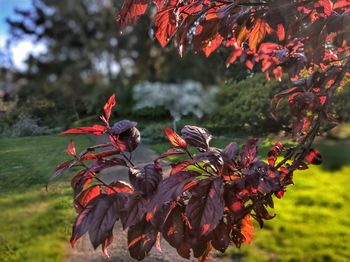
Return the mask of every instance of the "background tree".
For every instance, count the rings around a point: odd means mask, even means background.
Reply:
[[[29,38],[45,45],[47,52],[35,57],[27,58],[28,70],[16,77],[26,80],[18,92],[19,111],[25,111],[43,120],[44,124],[55,125],[59,124],[66,125],[83,116],[97,114],[96,110],[102,106],[100,101],[117,88],[122,105],[119,113],[128,113],[131,109],[129,102],[132,97],[131,87],[138,82],[143,80],[175,83],[187,78],[199,81],[205,85],[213,84],[224,74],[218,74],[225,66],[217,61],[221,60],[221,53],[206,62],[214,65],[210,71],[204,62],[204,56],[194,58],[193,54],[181,60],[171,48],[164,49],[154,44],[151,36],[153,30],[145,30],[150,21],[148,17],[144,17],[137,25],[119,31],[115,24],[115,6],[121,6],[120,1],[104,0],[105,1],[89,0],[68,1],[34,0],[32,8],[28,10],[16,9],[17,18],[9,19],[10,31],[13,42]],[[244,75],[244,71],[238,67],[234,69]],[[17,110],[13,115],[19,115]]]
[[[229,128],[242,131],[261,135],[263,133],[274,132],[288,128],[289,120],[290,116],[288,110],[284,107],[283,113],[279,114],[278,122],[273,118],[269,109],[274,95],[288,87],[288,83],[286,81],[280,82],[273,80],[267,80],[265,74],[256,74],[255,76],[249,77],[244,80],[227,84],[222,84],[216,98],[216,108],[212,117],[214,122],[217,126]]]

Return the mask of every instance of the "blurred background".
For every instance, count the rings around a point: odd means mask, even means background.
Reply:
[[[277,136],[281,140],[290,140],[285,135],[290,129],[291,121],[286,104],[281,106],[278,122],[270,116],[270,101],[274,94],[289,85],[287,80],[281,82],[267,81],[263,74],[248,71],[243,65],[237,64],[226,69],[225,61],[229,51],[222,49],[208,58],[201,54],[188,53],[181,59],[173,45],[163,49],[154,40],[149,18],[152,12],[133,26],[120,31],[114,18],[122,0],[0,0],[0,261],[76,261],[68,242],[74,215],[68,174],[57,182],[46,192],[44,187],[56,164],[65,159],[63,151],[67,143],[73,137],[63,137],[56,134],[69,127],[89,125],[96,122],[106,100],[112,93],[117,93],[118,105],[112,116],[113,120],[129,119],[137,121],[141,130],[143,143],[158,154],[165,151],[168,146],[162,131],[163,126],[170,126],[179,130],[185,123],[207,127],[215,136],[212,146],[222,146],[232,140],[240,143],[249,136],[269,137],[263,143],[261,150],[264,154]],[[276,202],[276,218],[268,222],[265,228],[256,232],[255,242],[238,250],[234,247],[219,256],[226,261],[350,261],[350,195],[350,81],[346,79],[346,84],[333,100],[333,113],[343,124],[318,137],[316,146],[323,153],[324,164],[295,175],[295,186],[288,190],[284,199]],[[94,142],[88,137],[74,137],[80,149]]]

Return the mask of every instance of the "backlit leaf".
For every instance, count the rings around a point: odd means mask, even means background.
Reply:
[[[264,19],[258,18],[254,25],[254,26],[251,32],[250,32],[248,41],[249,43],[249,47],[255,52],[256,52],[258,44],[262,41],[265,36],[266,32],[266,23]]]
[[[104,126],[99,125],[95,125],[91,127],[83,127],[70,129],[63,132],[62,134],[76,134],[91,133],[98,136],[106,132],[107,128]]]
[[[179,136],[179,135],[170,128],[166,127],[165,126],[164,131],[169,140],[173,146],[182,148],[186,149],[187,148],[187,144],[185,140]]]
[[[104,106],[105,117],[108,123],[110,117],[112,108],[116,105],[116,101],[115,94],[113,94],[108,100]]]
[[[117,14],[116,20],[119,24],[121,28],[123,28],[133,23],[138,20],[140,16],[141,16],[146,12],[149,2],[149,0],[125,0],[121,9],[118,15]]]

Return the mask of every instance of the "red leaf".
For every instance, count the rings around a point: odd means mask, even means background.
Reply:
[[[307,154],[305,158],[306,160],[309,164],[320,165],[322,162],[322,157],[319,151],[315,149],[310,149],[309,153]]]
[[[153,164],[146,164],[141,170],[136,168],[130,168],[129,171],[129,178],[130,182],[135,190],[142,194],[143,198],[148,199],[154,194],[157,190],[158,185],[163,178],[162,176],[161,169],[159,169]]]
[[[274,75],[276,79],[276,80],[281,81],[282,81],[282,68],[283,67],[279,66],[273,69],[273,71]]]
[[[71,240],[72,248],[78,239],[87,232],[89,232],[90,240],[94,248],[96,248],[105,241],[110,234],[116,221],[119,217],[119,212],[125,205],[127,199],[125,195],[121,194],[117,194],[109,195],[101,194],[90,201],[82,212],[80,213],[75,222],[72,233]]]
[[[284,196],[284,192],[285,191],[281,190],[277,192],[275,192],[275,196],[279,199],[280,199]]]
[[[118,150],[106,150],[108,151],[103,151],[99,153],[93,154],[87,154],[83,155],[80,159],[80,161],[85,161],[99,159],[109,156],[120,154],[120,151]]]
[[[123,211],[121,213],[121,218],[122,224],[124,229],[132,226],[136,224],[143,219],[145,212],[145,201],[138,192],[133,192],[135,193],[130,194],[126,203],[123,207]]]
[[[249,30],[247,28],[245,24],[241,29],[237,37],[237,45],[240,47],[242,43],[248,39]]]
[[[124,151],[131,152],[135,150],[139,144],[140,142],[140,133],[138,129],[136,127],[137,123],[127,120],[121,120],[123,121],[119,121],[112,126],[110,133],[111,135],[109,136],[110,140],[115,147],[119,148],[119,150]]]
[[[276,112],[279,104],[282,98],[294,92],[299,87],[293,87],[282,91],[274,96],[273,100],[272,101],[272,113],[271,111],[272,116],[276,119]]]
[[[174,35],[176,31],[176,16],[174,11],[177,3],[177,0],[170,0],[166,8],[163,10],[157,13],[154,20],[155,34],[156,39],[157,39],[162,47],[165,47],[169,41]]]
[[[241,233],[244,237],[246,239],[242,242],[250,244],[253,238],[254,230],[254,226],[251,220],[250,215],[251,214],[247,214],[241,222]]]
[[[254,65],[252,61],[250,60],[246,60],[246,64],[245,62],[246,67],[250,70],[253,70]]]
[[[229,65],[234,63],[237,59],[237,58],[241,56],[243,52],[243,49],[241,47],[237,47],[237,49],[236,47],[232,53],[231,53],[226,62],[226,67],[230,66]]]
[[[138,260],[143,260],[148,253],[156,242],[157,232],[150,222],[146,222],[144,219],[137,224],[131,227],[128,231],[128,247],[131,257]]]
[[[108,100],[104,106],[105,117],[107,122],[108,122],[110,117],[112,108],[116,105],[116,101],[115,94],[113,94]]]
[[[107,249],[109,245],[113,242],[113,232],[111,231],[109,235],[104,241],[102,244],[102,250],[104,255],[109,259],[111,259],[108,253],[108,250]]]
[[[192,227],[201,235],[206,235],[215,229],[222,217],[224,209],[223,188],[223,182],[221,178],[214,179],[210,179],[200,180],[193,193],[192,197],[190,199],[186,208],[186,215],[190,222]]]
[[[190,165],[194,163],[193,160],[189,160],[187,161],[186,161],[174,164],[171,164],[172,169],[171,170],[170,175],[173,175],[179,172],[184,170]]]
[[[72,160],[68,160],[70,161],[66,161],[57,165],[54,173],[50,176],[49,180],[51,180],[57,177],[67,170],[69,169],[76,164],[76,161]]]
[[[325,15],[329,16],[332,12],[332,5],[333,5],[331,1],[329,0],[318,0],[316,4],[315,5],[316,8],[319,8],[320,7],[324,9],[322,10]]]
[[[280,155],[283,148],[283,146],[280,141],[276,141],[275,145],[272,147],[270,149],[268,153],[268,164],[273,167],[274,166],[278,156]]]
[[[225,252],[230,243],[229,230],[228,226],[221,220],[217,227],[213,230],[212,235],[213,238],[211,243],[213,247],[217,250],[222,251],[220,252]]]
[[[251,32],[250,32],[248,41],[249,43],[249,47],[255,52],[256,52],[258,44],[262,41],[265,36],[266,32],[266,22],[262,19],[258,18]]]
[[[121,9],[118,15],[117,14],[116,20],[119,24],[121,28],[123,28],[137,21],[141,15],[142,16],[146,11],[148,6],[149,0],[125,0]]]
[[[203,48],[203,52],[204,52],[206,57],[209,57],[212,52],[213,52],[219,47],[223,40],[223,38],[218,32],[215,37],[211,40],[209,41],[207,46]]]
[[[198,184],[198,182],[196,181],[192,181],[188,182],[188,183],[184,185],[183,190],[184,191],[186,191],[192,188]]]
[[[76,151],[75,146],[73,141],[70,141],[69,145],[68,146],[65,150],[66,153],[74,157],[76,156]]]
[[[172,145],[176,147],[180,147],[185,149],[187,148],[187,144],[185,140],[182,138],[170,128],[166,127],[165,126],[164,131],[165,133]]]
[[[334,2],[334,9],[342,8],[346,7],[350,7],[350,1],[348,0],[338,0]]]
[[[95,185],[90,187],[81,193],[79,195],[74,201],[74,207],[75,207],[77,212],[80,213],[87,205],[90,201],[101,194],[101,186],[99,185]]]
[[[104,126],[99,125],[95,125],[91,127],[83,127],[70,129],[63,132],[62,134],[76,134],[91,133],[98,136],[106,132],[107,128]]]
[[[162,9],[166,1],[167,0],[153,0],[153,2],[157,7],[158,11]]]
[[[196,175],[197,176],[201,174],[194,171],[183,171],[168,177],[161,181],[154,196],[152,198],[147,208],[147,218],[151,219],[159,207],[160,208],[167,202],[176,200],[178,196],[179,196],[183,193],[185,184],[195,179]]]
[[[75,196],[79,194],[84,188],[86,186],[91,182],[95,175],[95,174],[84,169],[85,170],[82,170],[72,178],[71,182],[71,186],[74,191],[74,194]]]
[[[109,184],[109,187],[105,187],[104,192],[107,194],[112,194],[116,192],[121,193],[119,192],[129,193],[133,192],[133,189],[131,185],[123,181],[116,181]]]
[[[176,248],[176,249],[180,247],[185,240],[185,224],[183,220],[183,216],[182,209],[184,209],[177,205],[170,211],[162,228],[162,233],[165,239],[172,247]]]
[[[277,33],[278,39],[279,41],[283,41],[285,38],[285,29],[283,25],[284,24],[278,24],[277,27]]]
[[[203,253],[198,259],[199,262],[209,262],[209,256],[211,249],[212,251],[212,246],[210,241],[207,242],[207,247]]]

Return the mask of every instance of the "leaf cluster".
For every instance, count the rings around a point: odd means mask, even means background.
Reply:
[[[83,234],[89,234],[92,245],[96,248],[101,245],[104,253],[108,256],[107,248],[113,241],[113,228],[116,222],[120,220],[124,229],[128,229],[128,246],[130,254],[134,259],[143,260],[155,244],[158,246],[161,236],[176,250],[181,257],[189,259],[191,255],[204,261],[212,248],[224,252],[231,243],[239,247],[244,243],[251,243],[254,229],[252,219],[256,220],[262,228],[264,221],[275,217],[267,211],[274,206],[273,196],[282,197],[288,185],[293,184],[293,171],[306,168],[309,163],[320,164],[322,159],[318,151],[314,149],[308,150],[304,158],[295,157],[291,163],[284,161],[293,148],[287,148],[277,141],[267,154],[267,162],[261,160],[257,153],[260,140],[253,138],[247,140],[241,149],[233,142],[222,149],[210,146],[211,134],[207,129],[195,126],[184,125],[180,136],[170,128],[164,128],[165,134],[172,146],[168,151],[154,159],[153,163],[137,167],[132,160],[132,153],[140,143],[140,134],[135,122],[123,120],[110,125],[109,120],[112,108],[117,104],[114,94],[108,100],[104,107],[104,115],[100,117],[104,124],[66,130],[63,134],[80,134],[108,135],[108,142],[90,147],[80,153],[76,151],[74,143],[70,142],[66,150],[72,159],[58,165],[51,178],[55,178],[72,167],[81,167],[70,183],[74,192],[74,206],[78,215],[73,227],[71,239],[72,247]],[[107,184],[97,175],[103,170],[115,166],[121,166],[129,170],[129,182],[117,180]],[[174,155],[183,155],[188,157],[177,163],[170,164],[170,171],[165,172],[160,160]],[[190,153],[190,148],[196,149],[197,153]],[[284,156],[284,160],[278,162],[278,157]]]

